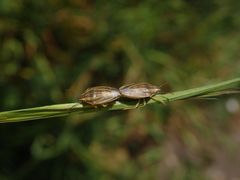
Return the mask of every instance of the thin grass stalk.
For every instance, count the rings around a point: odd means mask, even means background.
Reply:
[[[103,111],[118,110],[123,110],[132,109],[136,108],[137,101],[130,101],[124,100],[126,101],[117,101],[112,105],[107,107],[97,108],[93,108],[89,106],[84,106],[79,103],[75,103],[59,104],[46,106],[38,107],[23,109],[0,112],[0,123],[18,122],[49,118],[54,117],[68,116],[72,113],[83,113]],[[174,93],[161,94],[154,96],[154,101],[153,99],[149,100],[146,104],[158,103],[155,101],[159,101],[165,104],[170,103],[170,102],[179,100],[190,99],[198,97],[210,96],[214,93],[220,95],[222,91],[228,90],[232,88],[240,88],[240,78],[236,78],[231,80],[225,81],[218,83],[200,87],[181,91],[173,92]],[[228,92],[231,94],[231,91]]]

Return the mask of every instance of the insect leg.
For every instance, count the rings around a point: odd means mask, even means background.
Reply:
[[[134,108],[138,108],[140,106],[141,100],[142,99],[138,99],[138,101]]]
[[[152,97],[150,98],[156,102],[166,105],[169,101],[169,99],[165,97],[164,96],[164,100],[158,100]]]
[[[141,106],[145,106],[147,104],[147,100],[145,99],[143,99],[143,105]]]
[[[135,108],[144,107],[147,103],[146,99],[144,97],[143,99],[139,99],[135,107]]]
[[[101,106],[105,108],[106,106],[107,108],[108,104],[102,104]]]

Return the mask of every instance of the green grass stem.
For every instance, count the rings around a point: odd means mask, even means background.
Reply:
[[[0,123],[18,122],[49,118],[54,117],[67,116],[75,112],[82,113],[102,111],[119,110],[133,109],[136,108],[137,101],[131,101],[125,100],[123,101],[117,101],[112,105],[107,107],[95,108],[88,106],[84,106],[79,103],[71,103],[51,105],[46,106],[38,107],[23,109],[0,112]],[[216,95],[216,93],[221,96],[221,91],[225,91],[234,88],[240,88],[240,78],[236,78],[231,80],[225,81],[218,83],[191,89],[164,94],[160,94],[153,97],[156,100],[150,99],[146,104],[156,103],[156,101],[160,101],[164,104],[166,104],[173,101],[186,99],[190,99],[198,97],[207,97],[212,95]],[[231,94],[231,91],[228,93]]]

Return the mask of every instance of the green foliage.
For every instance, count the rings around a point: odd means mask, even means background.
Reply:
[[[50,104],[63,104],[67,102],[75,102],[80,93],[88,87],[96,85],[108,85],[116,87],[126,83],[146,81],[158,85],[164,84],[162,88],[164,93],[176,92],[205,84],[211,84],[240,76],[239,68],[240,20],[239,1],[235,0],[185,1],[181,0],[167,1],[149,0],[145,1],[129,0],[104,1],[76,0],[65,1],[61,0],[0,0],[0,112],[33,107],[41,107]],[[101,112],[60,117],[47,120],[4,124],[0,124],[0,140],[1,144],[0,157],[0,179],[130,179],[218,179],[219,171],[225,180],[240,176],[236,165],[239,161],[238,153],[240,149],[237,137],[239,133],[239,95],[220,97],[217,101],[179,101],[165,106],[149,105],[145,108],[129,111]]]

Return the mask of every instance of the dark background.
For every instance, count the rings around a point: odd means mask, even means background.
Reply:
[[[129,82],[147,82],[161,86],[164,92],[183,90],[229,79],[240,75],[240,0],[205,0],[201,1],[183,0],[148,0],[144,1],[136,0],[35,0],[0,0],[0,111],[63,103],[76,102],[78,97],[86,88],[97,85],[107,85],[117,87]],[[192,100],[175,102],[165,106],[155,104],[136,110],[71,115],[67,117],[8,124],[0,124],[0,179],[57,179],[71,180],[82,179],[208,179],[216,180],[240,178],[240,123],[239,96],[226,96],[213,100]]]

